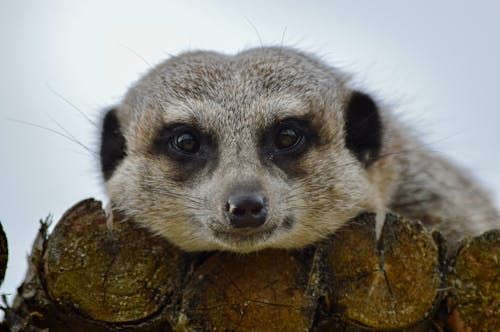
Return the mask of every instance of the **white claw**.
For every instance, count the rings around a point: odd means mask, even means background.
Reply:
[[[109,231],[113,230],[114,226],[114,221],[113,214],[111,206],[112,205],[108,203],[105,207],[105,209],[104,210],[107,218],[106,219],[106,226]]]
[[[375,227],[376,243],[378,244],[379,241],[381,236],[382,231],[385,221],[387,212],[385,208],[381,207],[379,207],[376,212],[375,223]]]

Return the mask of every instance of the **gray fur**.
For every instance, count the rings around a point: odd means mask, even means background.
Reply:
[[[380,109],[384,129],[381,157],[366,169],[345,147],[343,111],[352,92],[348,76],[311,56],[288,48],[257,48],[231,56],[210,52],[190,52],[172,58],[158,65],[131,88],[117,109],[117,115],[127,144],[127,155],[105,184],[113,208],[184,249],[190,251],[217,249],[244,252],[259,250],[267,247],[294,248],[306,246],[333,233],[350,219],[363,212],[378,212],[391,210],[413,218],[418,218],[456,240],[466,235],[475,235],[489,228],[498,227],[500,219],[487,194],[466,175],[447,161],[425,150],[386,109]],[[168,157],[151,152],[152,140],[164,125],[175,122],[195,124],[214,136],[217,142],[217,158],[212,167],[205,167],[185,181],[180,182],[173,176],[183,171]],[[319,143],[300,158],[299,164],[305,173],[293,178],[281,169],[260,159],[258,133],[282,118],[308,115],[318,130]],[[235,232],[225,218],[223,208],[227,193],[235,183],[257,183],[268,200],[268,222],[258,230]],[[284,220],[295,220],[292,226]]]

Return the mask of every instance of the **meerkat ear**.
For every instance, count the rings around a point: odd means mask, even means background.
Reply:
[[[116,168],[126,155],[126,142],[120,127],[115,108],[111,110],[107,111],[102,123],[100,149],[100,157],[101,169],[104,179],[107,180],[111,177]]]
[[[345,138],[347,147],[366,168],[379,158],[382,142],[382,125],[378,107],[371,97],[366,94],[354,90],[349,100],[345,112]]]

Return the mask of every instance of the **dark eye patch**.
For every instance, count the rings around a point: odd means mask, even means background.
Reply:
[[[298,166],[300,158],[310,147],[314,143],[316,142],[317,134],[312,125],[310,120],[306,118],[288,118],[278,122],[263,132],[261,143],[261,155],[264,163],[272,162],[289,173],[296,174],[301,173]]]
[[[210,161],[215,161],[216,149],[215,143],[211,136],[194,126],[180,123],[176,123],[165,126],[159,130],[154,140],[152,149],[154,153],[159,154],[173,161],[178,165],[171,175],[174,179],[185,180],[194,172],[203,168]]]

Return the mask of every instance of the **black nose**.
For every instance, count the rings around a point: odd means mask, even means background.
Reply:
[[[267,216],[267,210],[265,206],[265,202],[262,196],[255,194],[251,194],[247,195],[239,195],[231,196],[226,203],[225,209],[231,225],[236,228],[251,227],[255,228],[264,224]]]

